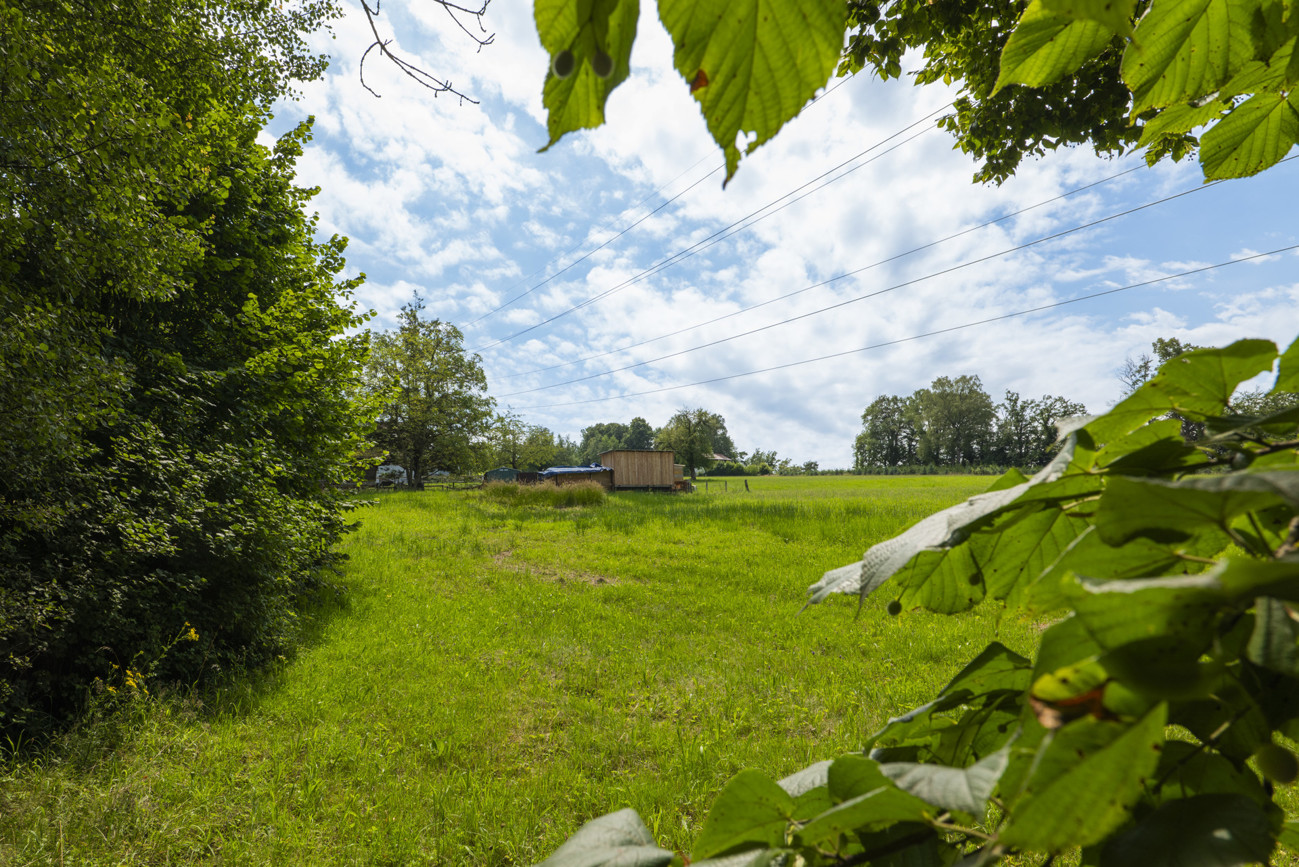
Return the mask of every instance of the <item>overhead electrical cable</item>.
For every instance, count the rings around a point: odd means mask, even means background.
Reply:
[[[709,172],[647,213],[583,255],[525,291],[468,323],[467,327],[472,326],[503,310],[519,300],[543,287],[556,278],[623,236],[724,168],[724,160]],[[705,154],[687,169],[655,190],[625,212],[630,213],[643,206],[651,199],[691,172],[708,158],[709,154]],[[854,77],[855,73],[844,78],[809,103],[808,108],[820,101]],[[541,273],[550,262],[510,286],[511,290]],[[587,240],[583,239],[555,258],[565,257],[585,244]]]
[[[834,177],[797,198],[792,197],[906,133],[950,107],[948,103],[834,167],[813,178],[791,191],[715,232],[706,238],[662,260],[621,283],[526,328],[471,350],[477,353],[501,345],[567,316],[700,252],[740,231],[744,230],[809,195],[822,189],[931,130],[925,129],[860,164]]]
[[[1145,168],[1144,163],[1108,177],[1073,189],[1048,199],[976,225],[853,270],[826,279],[808,286],[671,332],[577,359],[548,366],[500,376],[496,379],[505,380],[563,368],[609,356],[715,324],[831,284],[956,239],[963,236],[1014,218],[1036,209],[1073,196]]]
[[[1284,253],[1299,250],[1299,243],[1265,252],[1188,270],[1165,276],[1013,312],[870,345],[772,366],[689,383],[668,386],[637,392],[552,404],[518,407],[519,410],[537,410],[573,406],[639,397],[732,380],[806,365],[959,331],[1057,308],[1122,292]]]
[[[568,380],[505,394],[500,398],[507,398],[574,384],[657,363],[783,326],[946,275],[1088,229],[1195,193],[1214,186],[1219,182],[1195,186],[1172,195],[1041,237],[934,272],[772,323],[646,360]],[[866,265],[856,273],[871,267]]]

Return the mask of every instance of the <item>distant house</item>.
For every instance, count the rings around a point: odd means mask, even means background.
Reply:
[[[676,482],[683,477],[674,462],[674,452],[666,451],[619,449],[605,452],[599,456],[600,465],[612,469],[614,490],[658,490],[671,491],[677,488]]]

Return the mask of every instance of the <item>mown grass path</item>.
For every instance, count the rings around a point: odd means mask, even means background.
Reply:
[[[361,528],[349,538],[343,601],[320,607],[309,646],[273,674],[231,689],[204,706],[183,697],[139,701],[120,723],[91,727],[45,757],[8,766],[0,783],[0,864],[220,863],[241,864],[527,864],[543,858],[588,818],[628,805],[637,809],[664,846],[687,848],[711,799],[733,773],[752,766],[778,776],[857,747],[888,718],[924,702],[992,637],[1026,651],[1033,627],[986,609],[951,619],[912,611],[890,619],[881,600],[869,600],[858,619],[852,598],[798,614],[808,584],[919,518],[987,487],[989,478],[751,479],[751,489],[682,496],[620,494],[601,505],[567,509],[509,506],[478,493],[388,494],[360,513]]]

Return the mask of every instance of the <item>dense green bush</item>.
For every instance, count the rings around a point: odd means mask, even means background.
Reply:
[[[336,285],[344,241],[314,242],[314,223],[301,212],[311,193],[293,187],[293,165],[309,129],[299,127],[270,150],[255,142],[273,100],[286,94],[289,81],[320,72],[296,35],[329,12],[323,4],[288,13],[256,2],[139,2],[126,9],[74,2],[0,3],[6,51],[0,54],[0,128],[5,130],[0,178],[0,371],[0,729],[39,730],[76,712],[90,684],[148,664],[156,675],[193,681],[230,662],[257,663],[291,648],[299,602],[336,558],[331,546],[345,528],[345,503],[336,495],[371,415],[352,402],[365,340],[344,336],[362,320],[340,303],[353,284]],[[198,641],[175,642],[193,628]]]

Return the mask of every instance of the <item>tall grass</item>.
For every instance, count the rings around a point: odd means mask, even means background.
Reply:
[[[716,792],[745,766],[780,775],[860,746],[887,718],[924,702],[993,636],[1024,650],[1034,627],[986,611],[949,619],[912,611],[890,619],[881,601],[844,599],[798,615],[808,584],[909,523],[984,488],[986,479],[751,478],[751,489],[684,496],[621,494],[568,505],[517,499],[533,493],[393,493],[361,512],[362,526],[346,543],[351,558],[338,594],[326,593],[314,614],[312,643],[271,673],[242,680],[216,696],[133,694],[108,738],[101,719],[40,756],[9,760],[0,777],[0,864],[521,864],[539,861],[590,817],[631,805],[665,846],[687,848]]]
[[[576,482],[557,486],[548,483],[525,485],[491,481],[483,487],[483,495],[492,500],[515,507],[568,508],[601,505],[607,500],[607,492],[600,484],[592,482]]]

